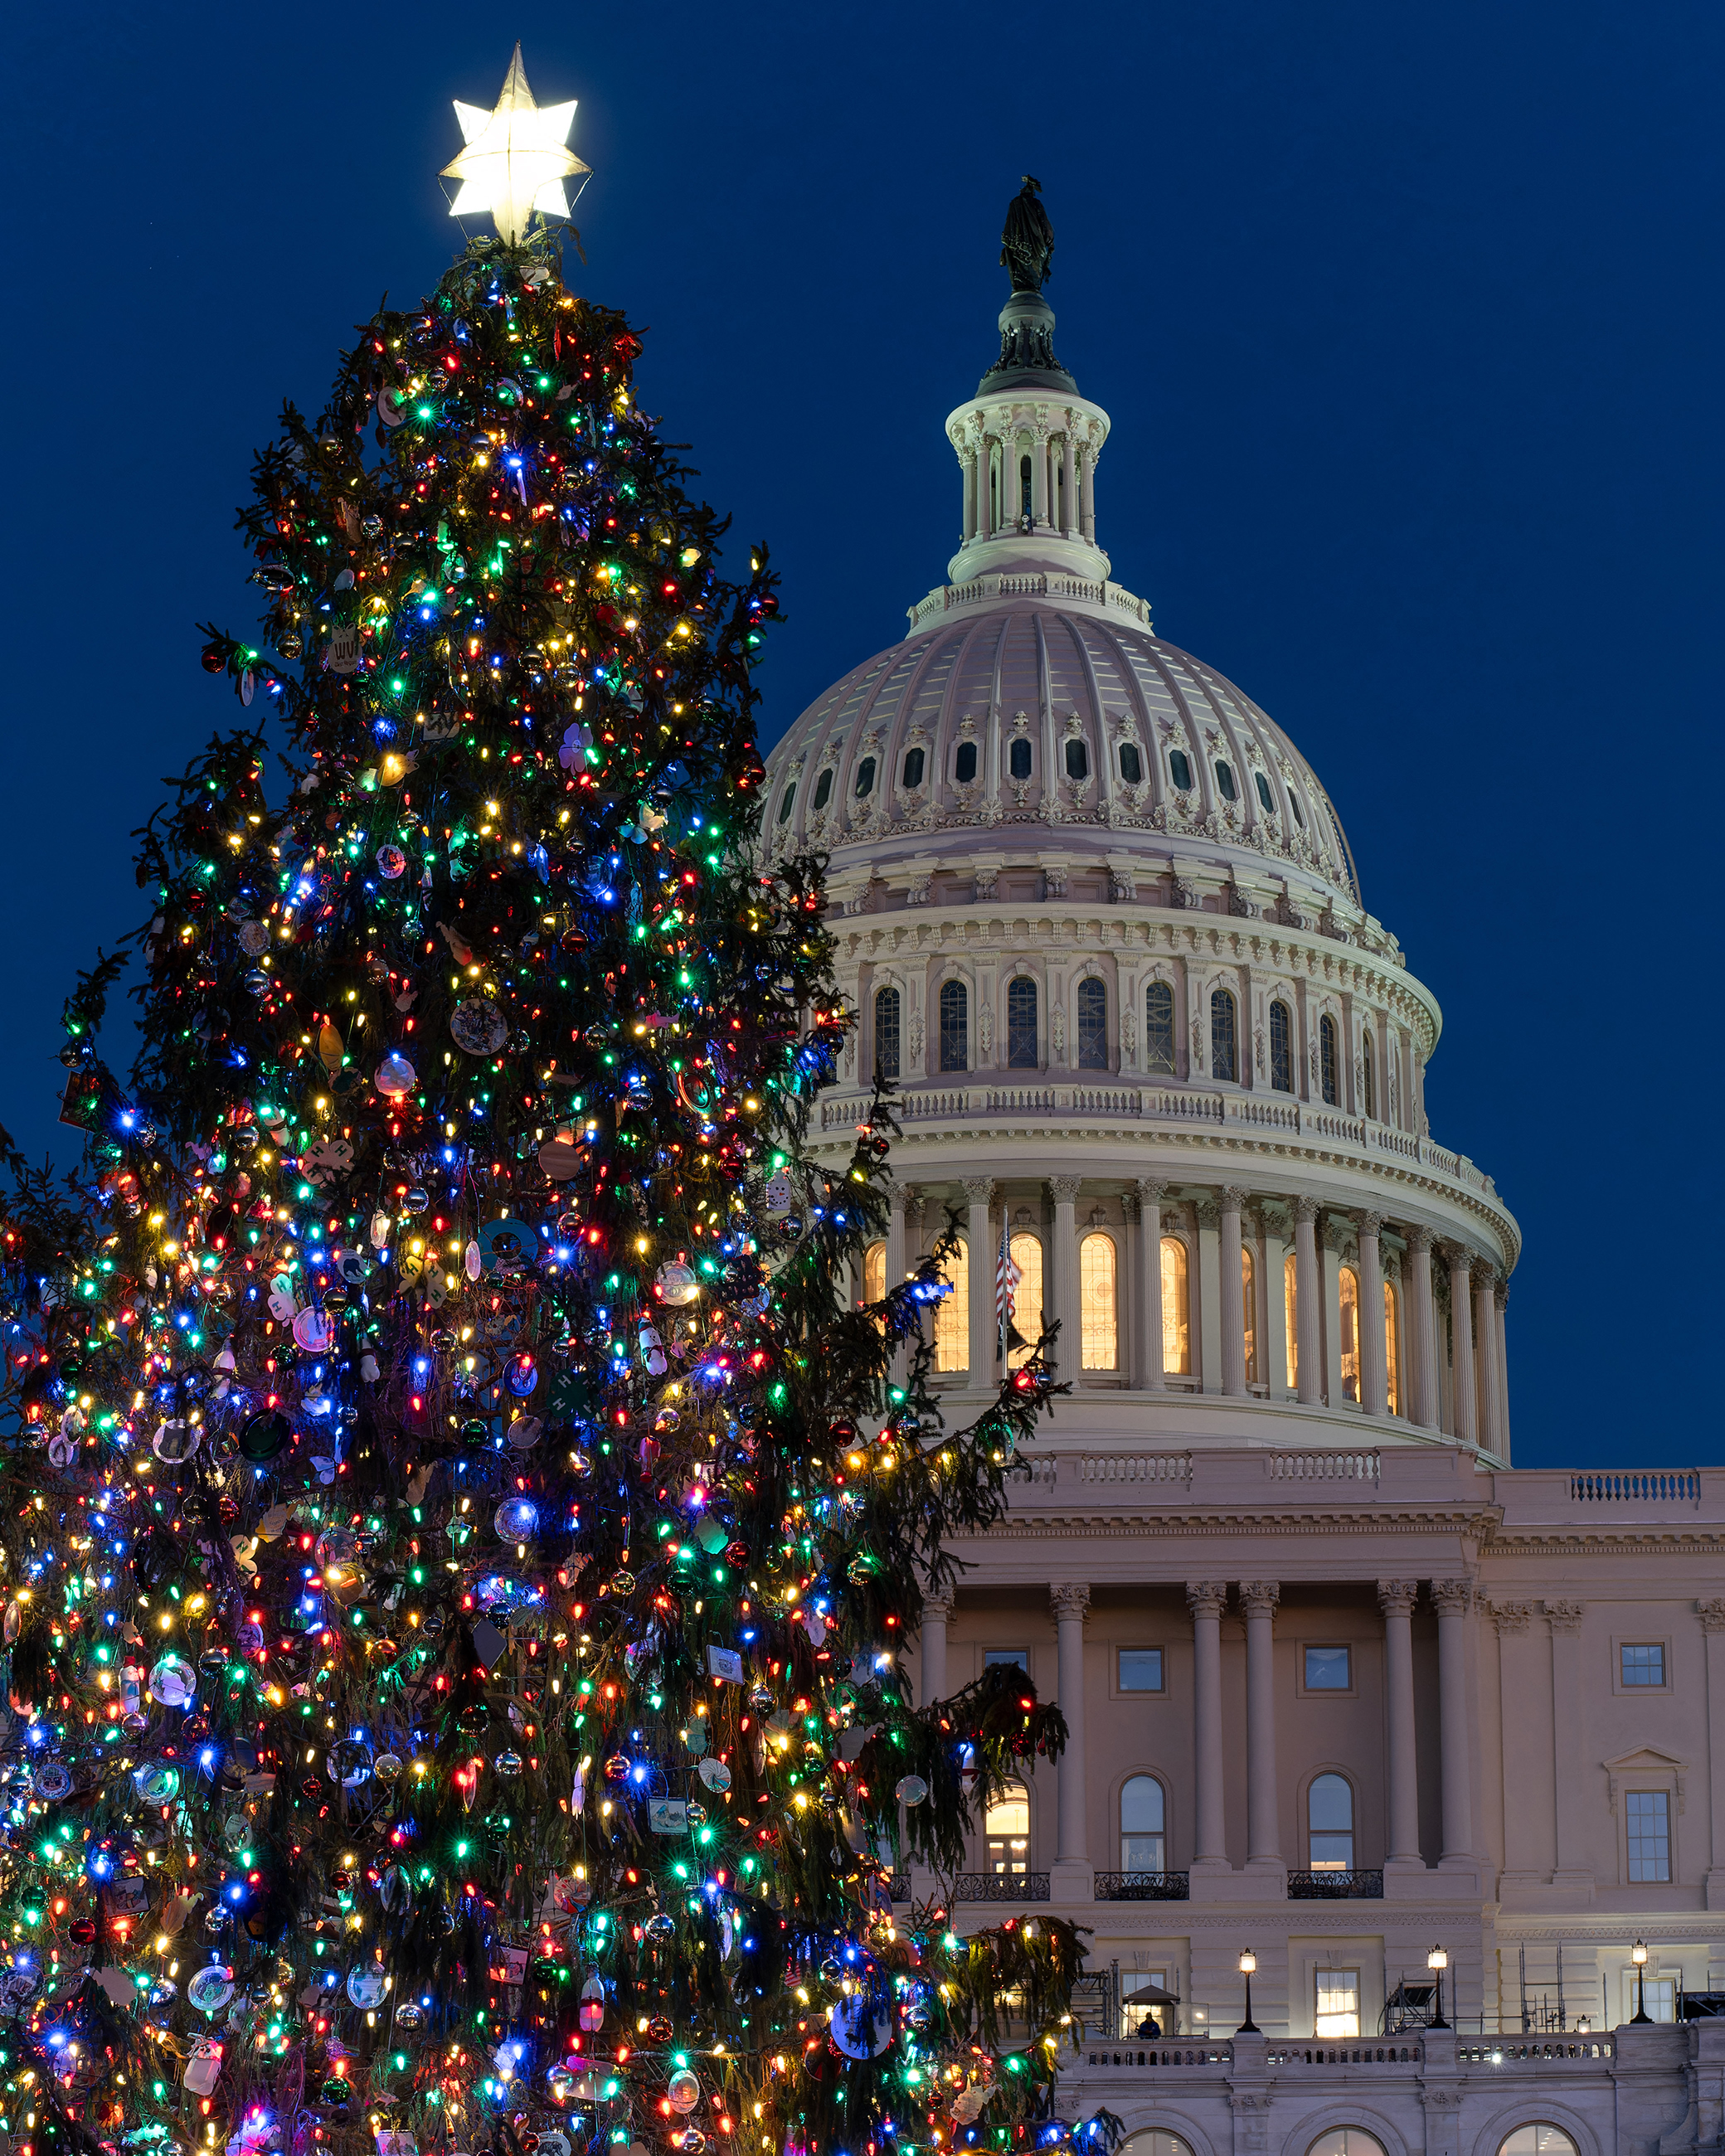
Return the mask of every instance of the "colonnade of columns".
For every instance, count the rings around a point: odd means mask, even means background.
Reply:
[[[1185,1589],[1192,1625],[1193,1873],[1232,1871],[1227,1841],[1221,1627],[1231,1591],[1227,1581],[1197,1581]],[[1246,1868],[1281,1874],[1289,1866],[1281,1840],[1273,1632],[1281,1584],[1254,1579],[1236,1584],[1245,1633]],[[1384,1628],[1384,1699],[1388,1775],[1384,1840],[1386,1869],[1425,1869],[1420,1840],[1412,1620],[1421,1584],[1412,1578],[1376,1582]],[[1474,1603],[1471,1581],[1457,1578],[1430,1583],[1437,1616],[1440,1712],[1440,1870],[1476,1864],[1471,1797],[1472,1767],[1466,1686],[1466,1621]],[[1055,1865],[1067,1895],[1091,1891],[1084,1706],[1084,1633],[1091,1590],[1083,1583],[1060,1582],[1048,1589],[1057,1635],[1057,1698],[1069,1734],[1057,1767],[1057,1825]],[[947,1636],[954,1603],[949,1592],[926,1598],[922,1627],[922,1698],[945,1697],[948,1691]]]
[[[985,540],[1016,527],[1024,512],[1022,460],[1028,453],[1031,470],[1029,511],[1034,527],[1094,542],[1096,534],[1094,475],[1098,447],[1071,429],[1052,425],[1045,418],[1018,418],[1003,413],[973,430],[960,454],[964,481],[963,541]]]

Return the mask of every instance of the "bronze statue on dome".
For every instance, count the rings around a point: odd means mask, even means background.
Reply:
[[[1054,243],[1052,227],[1040,198],[1040,181],[1026,174],[1019,193],[1012,200],[1006,215],[1000,261],[1011,273],[1014,292],[1039,292],[1050,274]]]

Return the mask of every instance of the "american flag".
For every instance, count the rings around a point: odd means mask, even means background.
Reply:
[[[998,1253],[996,1280],[996,1315],[999,1353],[1004,1359],[1006,1353],[1010,1322],[1014,1314],[1015,1292],[1022,1276],[1020,1269],[1011,1257],[1006,1226],[1003,1224]]]

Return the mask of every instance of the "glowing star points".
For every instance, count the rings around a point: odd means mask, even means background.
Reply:
[[[591,169],[566,146],[577,107],[576,101],[538,108],[527,84],[518,43],[497,103],[491,111],[454,101],[465,147],[444,170],[443,177],[462,182],[451,206],[452,216],[490,211],[500,237],[514,244],[521,241],[531,213],[567,217],[570,208],[563,182],[571,176],[587,176]]]

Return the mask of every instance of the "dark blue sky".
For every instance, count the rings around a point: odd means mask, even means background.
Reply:
[[[449,101],[492,102],[517,35],[539,99],[580,98],[574,145],[598,170],[577,212],[589,258],[581,287],[649,328],[639,383],[745,538],[769,539],[789,615],[762,671],[769,742],[829,680],[904,632],[904,607],[941,579],[959,517],[958,475],[940,424],[993,357],[999,221],[1022,171],[1040,176],[1058,237],[1052,299],[1062,357],[1115,421],[1098,479],[1100,529],[1120,580],[1153,601],[1158,631],[1224,670],[1286,726],[1328,783],[1353,841],[1368,905],[1395,931],[1447,1015],[1429,1088],[1434,1133],[1492,1170],[1527,1238],[1510,1305],[1512,1413],[1518,1463],[1685,1464],[1721,1458],[1717,1166],[1709,1116],[1722,1040],[1718,993],[1696,940],[1719,904],[1722,13],[1706,4],[1268,4],[941,9],[917,4],[460,8],[163,8],[71,2],[18,20],[5,150],[12,256],[5,345],[8,1020],[0,1040],[0,1117],[36,1152],[54,1143],[59,1005],[75,967],[138,915],[128,839],[190,752],[238,708],[199,669],[195,620],[254,618],[231,515],[284,393],[316,408],[339,347],[386,290],[405,300],[432,284],[458,241],[434,175],[459,145]]]

